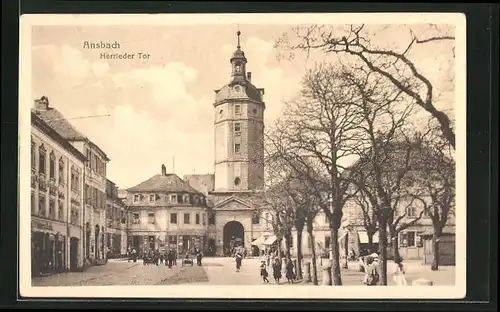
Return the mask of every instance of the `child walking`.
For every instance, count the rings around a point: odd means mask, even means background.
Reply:
[[[269,283],[268,276],[267,268],[266,267],[266,263],[265,261],[261,261],[260,271],[260,275],[262,276],[264,284],[265,283]]]

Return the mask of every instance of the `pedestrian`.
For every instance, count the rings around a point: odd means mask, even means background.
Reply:
[[[273,276],[277,285],[279,282],[282,276],[281,271],[282,269],[281,262],[278,257],[276,257],[272,266],[273,272]]]
[[[133,249],[132,250],[132,259],[134,263],[137,262],[137,252],[135,248]]]
[[[267,269],[265,261],[261,261],[260,272],[261,277],[262,276],[264,284],[265,283],[269,283],[268,276],[268,274]]]
[[[404,260],[400,257],[399,257],[395,259],[396,267],[393,273],[393,279],[396,285],[399,286],[407,286],[407,282],[405,276],[405,271],[402,263],[403,261]]]
[[[164,260],[164,253],[159,253],[159,260],[160,264],[163,264]]]
[[[196,258],[197,258],[197,264],[198,266],[202,266],[202,262],[203,254],[201,251],[198,251]]]
[[[243,255],[239,252],[238,251],[235,255],[236,267],[236,272],[239,272],[242,264]]]
[[[294,274],[294,266],[292,260],[289,258],[288,257],[286,264],[286,277],[287,279],[289,284],[293,284]]]
[[[371,255],[367,257],[366,256],[366,261],[365,274],[364,283],[369,286],[374,286],[378,284],[380,277],[380,269],[378,263],[379,262],[374,261],[374,259]]]
[[[267,266],[270,266],[270,262],[271,256],[270,252],[267,252],[266,258],[266,262]]]

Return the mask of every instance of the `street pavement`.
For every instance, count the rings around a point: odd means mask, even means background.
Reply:
[[[84,272],[73,272],[56,274],[49,276],[32,278],[32,286],[99,286],[122,285],[163,285],[186,284],[233,285],[256,285],[263,284],[260,274],[260,259],[244,258],[240,272],[236,272],[235,258],[203,258],[203,266],[180,266],[180,260],[178,266],[173,266],[171,270],[163,264],[158,266],[150,265],[144,266],[141,260],[135,263],[121,260],[110,260],[106,265],[91,267]],[[410,285],[413,279],[426,278],[434,281],[434,285],[453,285],[455,280],[455,272],[454,267],[443,267],[437,272],[431,271],[429,266],[423,266],[417,263],[405,263],[407,280]],[[362,285],[363,273],[357,271],[355,265],[351,265],[348,269],[341,271],[343,285]],[[275,284],[272,275],[272,268],[268,268],[270,284]],[[318,264],[318,280],[321,285],[322,271]],[[392,272],[392,263],[388,263],[388,273]],[[392,277],[388,276],[388,284],[393,285]],[[289,285],[284,278],[280,284]],[[297,285],[297,283],[289,286]]]

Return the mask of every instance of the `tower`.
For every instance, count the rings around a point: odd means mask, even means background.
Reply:
[[[245,54],[241,49],[240,42],[241,31],[237,31],[237,48],[230,59],[231,69],[231,75],[229,83],[215,92],[214,112],[215,148],[215,191],[229,192],[236,191],[252,191],[264,188],[264,148],[263,137],[264,125],[263,121],[265,106],[263,101],[264,89],[255,87],[251,82],[251,73],[246,69],[247,60]]]

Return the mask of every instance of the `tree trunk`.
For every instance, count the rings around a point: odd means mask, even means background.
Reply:
[[[312,256],[311,254],[312,260],[312,280],[314,285],[318,285],[317,266],[317,258],[315,246],[315,239],[313,233],[313,227],[312,222],[308,221],[307,226],[307,230],[310,240],[311,246],[311,250]]]
[[[397,261],[397,259],[401,258],[399,251],[399,242],[398,233],[391,235],[391,240],[393,252],[393,260],[396,261]]]
[[[387,220],[380,220],[381,218],[379,220],[379,263],[381,274],[379,283],[382,285],[387,285]]]
[[[332,281],[334,286],[341,286],[342,284],[340,265],[340,257],[338,237],[338,229],[336,229],[332,224],[331,226],[331,236],[330,247],[332,251]]]
[[[302,251],[302,230],[304,229],[299,229],[301,230],[297,230],[297,277],[298,279],[302,279],[302,258],[303,260]]]
[[[431,266],[431,270],[435,271],[438,270],[439,266],[439,257],[440,259],[439,250],[439,237],[437,233],[434,233],[432,239],[432,243],[433,261]]]
[[[279,259],[279,260],[281,264],[282,258],[282,238],[278,238],[280,239],[277,239],[277,247],[278,247],[277,249],[278,255],[277,255]]]
[[[287,233],[285,237],[286,251],[286,259],[291,259],[291,249],[290,247],[292,239],[291,233]]]
[[[374,252],[373,241],[373,239],[374,233],[373,233],[370,231],[367,232],[368,240],[368,254],[370,254]]]

